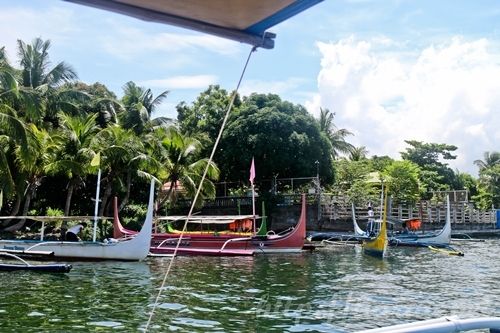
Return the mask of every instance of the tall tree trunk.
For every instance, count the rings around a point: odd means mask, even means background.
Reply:
[[[16,200],[12,209],[9,215],[12,216],[16,216],[18,213],[21,205],[22,199],[21,195],[17,194],[16,195]],[[10,219],[9,219],[1,222],[1,226],[4,227],[9,225],[12,220]]]
[[[65,205],[64,215],[67,216],[69,216],[70,209],[73,192],[75,187],[73,183],[73,181],[70,181],[68,188]]]
[[[36,187],[36,185],[30,184],[28,187],[23,209],[22,216],[26,216],[28,213],[30,205],[31,199],[33,197]],[[22,219],[17,223],[4,229],[5,231],[10,232],[14,232],[20,230],[24,225],[26,221],[26,219]]]
[[[123,200],[122,200],[118,210],[121,211],[125,206],[128,202],[130,197],[131,179],[131,172],[128,172],[127,175],[127,187],[126,194]]]
[[[99,216],[104,216],[104,214],[108,201],[109,197],[111,196],[112,190],[112,185],[110,181],[107,185],[105,190],[102,196],[101,205],[99,209]]]

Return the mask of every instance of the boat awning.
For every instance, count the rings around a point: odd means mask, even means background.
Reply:
[[[168,24],[202,32],[268,49],[273,49],[276,35],[266,30],[324,0],[180,0],[164,0],[160,1],[154,0],[64,0],[71,2],[111,11],[149,21]]]
[[[251,215],[235,215],[213,216],[203,216],[197,215],[191,217],[188,222],[196,224],[228,224],[237,221],[250,219],[251,220],[255,219],[259,219],[262,217],[255,215],[257,216]],[[173,215],[171,216],[167,216],[157,217],[157,220],[162,221],[174,222],[177,221],[185,221],[187,218],[187,216],[177,216]]]

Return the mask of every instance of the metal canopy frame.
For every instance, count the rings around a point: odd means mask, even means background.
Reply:
[[[226,24],[219,25],[211,23],[203,17],[185,16],[181,16],[170,13],[168,8],[169,4],[163,4],[160,2],[153,2],[154,7],[162,8],[157,10],[148,7],[148,1],[100,0],[63,0],[70,2],[110,11],[148,21],[172,25],[197,31],[214,35],[236,41],[267,49],[274,49],[274,41],[276,34],[265,31],[269,28],[323,1],[324,0],[292,0],[288,2],[284,8],[272,11],[261,17],[259,21],[241,29],[230,26]],[[198,10],[203,11],[203,6],[212,0],[205,0],[193,5]],[[222,8],[219,10],[230,18],[233,13],[229,10],[224,12],[227,8]],[[272,0],[262,0],[263,7],[268,2],[272,2]],[[256,0],[246,0],[255,3]],[[230,5],[231,0],[225,2]],[[186,6],[186,2],[182,5]]]

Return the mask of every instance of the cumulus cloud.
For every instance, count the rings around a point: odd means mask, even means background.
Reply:
[[[371,155],[388,155],[398,159],[407,146],[403,140],[414,139],[426,142],[446,143],[456,145],[458,158],[449,166],[472,173],[477,173],[472,161],[482,157],[484,151],[499,150],[500,134],[500,118],[498,114],[500,107],[500,54],[495,52],[487,39],[468,41],[455,37],[442,44],[430,45],[424,49],[411,53],[406,50],[394,51],[394,44],[385,40],[358,40],[352,37],[333,43],[318,42],[317,46],[322,54],[321,69],[318,78],[319,93],[306,103],[306,107],[316,115],[321,107],[325,107],[336,113],[335,123],[340,127],[346,128],[355,133],[354,144],[366,146]],[[384,49],[384,45],[392,45],[391,53]]]

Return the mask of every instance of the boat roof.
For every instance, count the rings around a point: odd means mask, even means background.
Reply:
[[[270,49],[274,48],[274,39],[276,35],[266,30],[315,5],[324,0],[186,0],[164,0],[160,1],[154,0],[64,0],[70,2],[115,12],[148,21],[167,24],[190,29],[249,44],[259,47]]]
[[[237,220],[254,219],[259,219],[262,217],[255,215],[230,215],[218,216],[204,215],[206,216],[199,215],[191,216],[188,223],[205,224],[226,224],[231,223]],[[170,216],[163,216],[157,217],[157,220],[162,221],[174,222],[177,221],[183,221],[187,220],[188,216],[184,216],[180,215],[178,216],[172,215]]]
[[[0,220],[9,220],[14,219],[18,220],[22,219],[33,220],[42,222],[61,221],[61,220],[68,221],[82,221],[98,219],[101,220],[112,220],[114,217],[90,216],[0,216]]]

